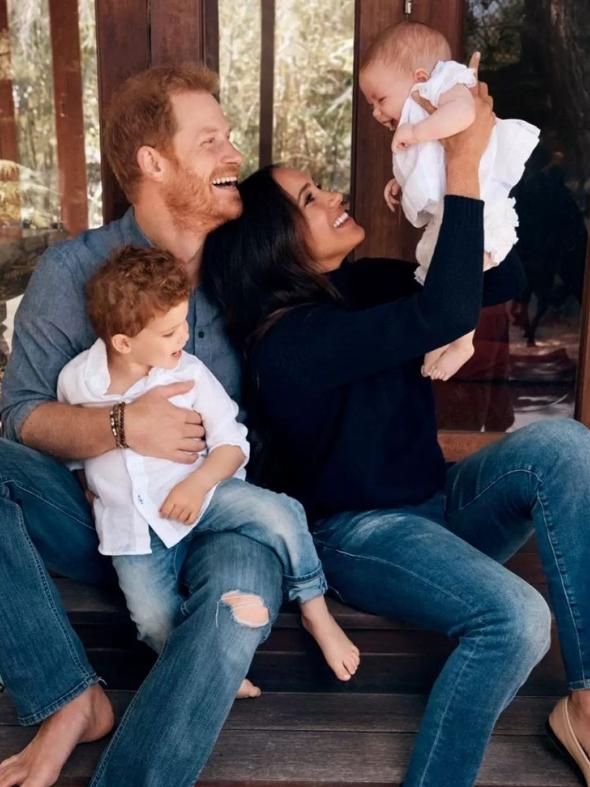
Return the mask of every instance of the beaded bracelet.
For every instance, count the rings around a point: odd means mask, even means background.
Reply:
[[[130,448],[126,442],[125,431],[124,416],[126,403],[123,401],[114,405],[110,412],[109,416],[111,429],[115,442],[117,448]]]

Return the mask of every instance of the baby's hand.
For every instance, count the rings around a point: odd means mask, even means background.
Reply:
[[[394,212],[399,204],[399,200],[397,197],[400,191],[400,186],[396,179],[392,177],[387,183],[384,190],[384,199],[389,209]]]
[[[406,149],[412,145],[420,143],[416,135],[414,124],[409,123],[405,123],[399,126],[398,126],[393,137],[391,147],[394,154]]]
[[[195,522],[203,505],[207,489],[200,487],[190,476],[172,488],[161,507],[159,512],[162,517],[172,519],[189,526]]]

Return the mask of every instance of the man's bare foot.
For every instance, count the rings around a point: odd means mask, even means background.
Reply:
[[[7,759],[0,764],[0,787],[49,787],[57,782],[62,769],[77,744],[97,740],[110,732],[114,724],[114,715],[110,702],[100,685],[93,685],[42,723],[35,737],[20,753]]]
[[[302,623],[305,628],[317,642],[328,664],[340,680],[345,681],[350,680],[357,670],[360,662],[360,653],[358,649],[346,635],[330,613],[327,607],[324,597],[319,596],[301,605]]]
[[[236,699],[251,698],[255,698],[260,696],[262,692],[260,688],[254,685],[250,680],[246,678],[242,682],[236,696]]]

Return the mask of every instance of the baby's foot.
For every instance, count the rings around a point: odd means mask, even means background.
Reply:
[[[316,641],[323,653],[325,660],[338,678],[343,681],[348,681],[357,671],[360,661],[360,653],[358,649],[347,636],[330,613],[323,597],[318,597],[302,605],[302,624]]]
[[[445,381],[454,375],[469,359],[473,355],[474,351],[473,345],[459,345],[451,344],[431,367],[428,375],[431,379]]]
[[[425,354],[424,358],[424,362],[421,368],[421,373],[423,377],[431,377],[431,373],[436,364],[439,359],[445,352],[450,345],[445,345]]]
[[[236,696],[236,699],[251,698],[255,698],[260,696],[262,692],[260,688],[256,686],[248,679],[244,679],[241,684]]]

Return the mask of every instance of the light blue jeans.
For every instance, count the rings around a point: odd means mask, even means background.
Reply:
[[[283,568],[284,593],[287,598],[302,603],[325,593],[327,587],[323,571],[308,526],[304,509],[298,502],[283,494],[278,494],[238,479],[232,478],[219,484],[208,507],[199,523],[175,546],[168,548],[152,530],[151,537],[151,554],[113,556],[113,561],[130,615],[138,630],[138,637],[157,652],[161,651],[169,634],[185,618],[187,599],[180,591],[180,579],[184,563],[193,539],[206,533],[237,532],[271,548],[278,556]]]
[[[550,612],[544,600],[533,588],[501,565],[535,532],[551,598],[570,689],[590,688],[590,433],[582,424],[567,420],[552,420],[527,426],[451,467],[446,492],[421,505],[399,509],[344,513],[319,521],[313,531],[329,584],[342,600],[364,610],[443,633],[459,641],[434,684],[412,753],[404,785],[408,787],[470,787],[474,782],[496,720],[550,646]]]
[[[182,623],[173,631],[157,661],[133,699],[101,759],[91,783],[95,787],[192,787],[210,754],[258,645],[266,638],[283,601],[281,564],[273,551],[254,540],[233,532],[196,535],[191,541],[178,579],[187,590]],[[89,508],[78,482],[65,466],[47,456],[12,441],[0,440],[0,673],[23,724],[38,724],[99,680],[71,626],[47,569],[86,583],[117,583],[110,559],[98,555],[98,541]],[[259,596],[269,612],[269,623],[257,628],[241,624],[233,616],[231,607],[221,601],[224,594],[236,589]],[[285,507],[286,520],[294,515],[290,504]]]

